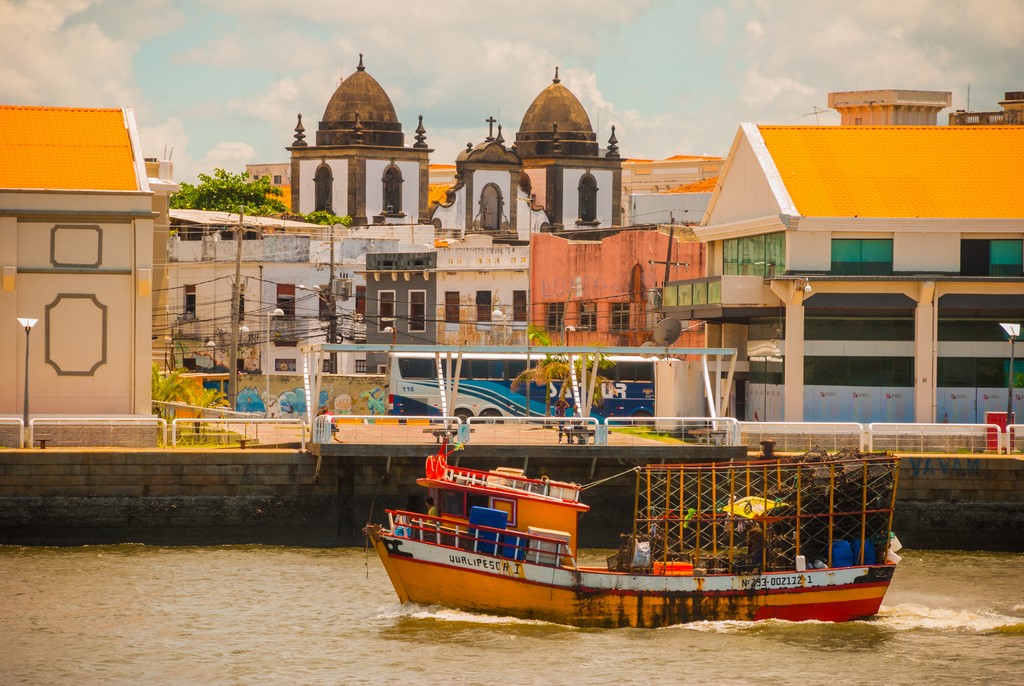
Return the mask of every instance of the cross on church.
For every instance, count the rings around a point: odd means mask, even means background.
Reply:
[[[489,129],[488,140],[493,140],[493,126],[497,120],[492,116],[485,120],[489,125]]]

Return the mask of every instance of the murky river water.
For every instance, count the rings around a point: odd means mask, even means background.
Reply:
[[[905,556],[878,618],[841,625],[813,623],[701,623],[656,630],[581,630],[548,624],[487,617],[436,608],[399,605],[380,563],[360,549],[327,550],[249,546],[210,548],[164,548],[126,545],[77,548],[0,548],[0,683],[53,684],[645,684],[792,684],[1024,684],[1024,554],[900,551]],[[608,553],[592,550],[595,564]]]

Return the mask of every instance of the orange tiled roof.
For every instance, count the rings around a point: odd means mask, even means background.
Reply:
[[[452,186],[452,184],[430,184],[428,188],[428,206],[439,205],[445,201],[447,192]]]
[[[131,144],[123,111],[119,109],[100,109],[0,106],[0,188],[17,189],[108,190],[139,190]]]
[[[1021,162],[1024,158],[1024,127],[960,127],[938,126],[909,127],[823,126],[794,127],[758,126],[760,133],[798,212],[804,216],[837,217],[1024,218],[1024,186],[1021,182]]]
[[[719,177],[712,177],[676,187],[665,192],[667,193],[688,193],[713,192]]]

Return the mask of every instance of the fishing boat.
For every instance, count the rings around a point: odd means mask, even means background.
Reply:
[[[438,507],[437,515],[398,510],[386,510],[387,523],[369,523],[364,530],[379,556],[401,602],[423,604],[586,627],[658,627],[694,621],[782,619],[842,622],[876,615],[898,562],[898,541],[891,534],[898,470],[898,457],[849,454],[811,456],[806,459],[675,465],[659,464],[635,468],[635,508],[632,531],[623,534],[621,548],[598,566],[583,564],[578,557],[578,519],[590,508],[581,501],[581,485],[544,478],[531,478],[518,469],[477,470],[449,464],[446,447],[427,459],[424,477],[417,480]]]

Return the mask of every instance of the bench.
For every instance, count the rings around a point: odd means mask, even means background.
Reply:
[[[711,445],[721,445],[724,441],[727,431],[723,429],[699,428],[688,431],[689,435],[697,439],[698,444]]]
[[[44,438],[40,438],[35,440],[39,444],[39,448],[45,450],[47,442],[50,439]]]
[[[565,425],[558,427],[559,437],[559,442],[562,435],[565,435],[569,444],[576,443],[586,445],[588,441],[592,443],[595,432],[594,426],[588,425]]]

